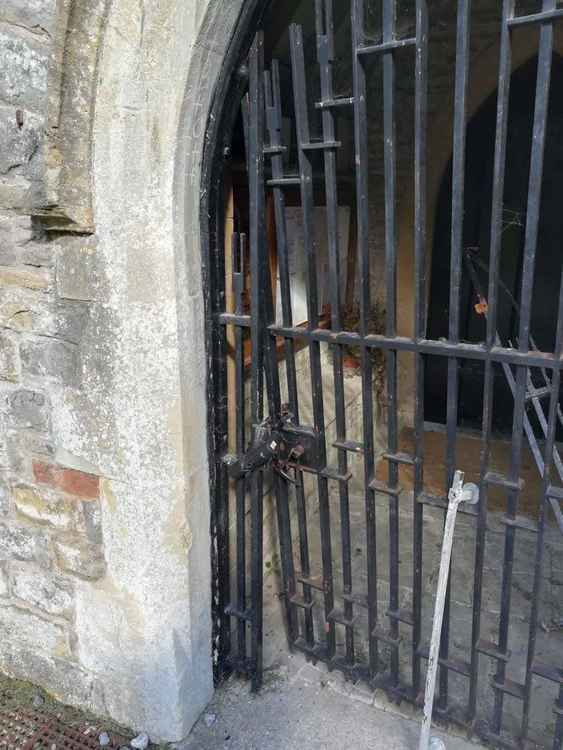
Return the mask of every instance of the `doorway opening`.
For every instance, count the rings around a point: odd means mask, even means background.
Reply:
[[[440,543],[448,492],[456,468],[480,485],[480,509],[462,513],[456,536],[440,662],[438,716],[463,723],[493,745],[527,737],[540,744],[561,743],[561,589],[554,574],[562,547],[558,447],[560,364],[563,345],[561,262],[554,233],[544,228],[546,216],[560,222],[552,206],[560,178],[558,104],[551,108],[541,92],[559,90],[561,73],[553,33],[559,14],[545,16],[531,3],[464,2],[378,1],[303,0],[266,7],[247,59],[238,69],[229,134],[217,155],[218,200],[210,244],[210,347],[213,365],[211,420],[215,509],[215,637],[218,678],[235,670],[259,689],[272,633],[281,633],[292,649],[388,692],[394,699],[419,704],[426,668]],[[454,154],[431,217],[427,175],[434,162],[429,133],[440,125],[449,135]],[[498,84],[480,93],[483,104],[472,119],[466,114],[473,72],[495,69]],[[529,456],[527,424],[542,428],[539,408],[546,427]],[[502,300],[505,286],[525,312],[518,317]],[[507,369],[514,383],[506,394],[497,375]],[[517,147],[525,150],[529,161],[512,166]],[[488,284],[497,261],[503,275],[498,283]],[[500,103],[510,103],[506,133]],[[535,350],[529,334],[533,325],[539,328]],[[428,421],[445,425],[443,430],[428,430]],[[533,134],[521,109],[532,116]]]

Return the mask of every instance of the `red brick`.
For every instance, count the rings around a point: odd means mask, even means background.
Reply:
[[[100,492],[100,480],[98,476],[67,468],[57,466],[34,460],[33,465],[33,469],[35,480],[39,483],[48,485],[58,490],[75,496],[85,500],[89,500],[98,499]]]

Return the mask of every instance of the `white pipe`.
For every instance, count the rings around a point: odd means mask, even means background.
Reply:
[[[456,519],[459,504],[464,501],[475,504],[478,500],[478,487],[473,484],[463,484],[464,473],[456,470],[451,490],[448,496],[448,507],[444,531],[441,556],[432,633],[429,653],[422,727],[420,737],[419,750],[428,750],[431,740],[430,736],[436,679],[446,594],[449,574]],[[431,738],[436,749],[444,746],[442,742],[436,738]]]

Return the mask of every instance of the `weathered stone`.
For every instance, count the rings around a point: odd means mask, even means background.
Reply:
[[[0,379],[16,382],[19,378],[20,366],[18,344],[15,334],[8,332],[0,332]]]
[[[0,563],[0,597],[4,598],[9,595],[9,591],[8,576],[6,571],[5,564]]]
[[[6,516],[10,511],[10,493],[8,488],[4,482],[0,482],[0,516]]]
[[[88,540],[95,544],[102,544],[103,540],[102,528],[101,509],[99,500],[93,501],[81,502],[82,510],[82,514],[78,520],[79,525],[78,530],[85,535]]]
[[[48,58],[47,51],[42,43],[33,41],[29,38],[0,31],[0,98],[9,104],[16,105],[40,112],[44,104],[46,91]]]
[[[88,301],[95,299],[95,287],[97,279],[96,266],[96,249],[92,246],[74,241],[61,246],[56,269],[56,276],[57,292],[61,298],[75,300]]]
[[[67,530],[72,527],[75,511],[72,501],[47,495],[31,487],[19,486],[14,489],[13,497],[16,510],[19,515],[30,521],[51,526],[58,529]]]
[[[2,7],[2,16],[5,21],[23,26],[33,32],[46,35],[51,32],[54,19],[54,15],[55,3],[51,0],[25,0],[25,3],[20,0],[3,0]]]
[[[103,688],[88,672],[75,663],[66,659],[55,656],[43,654],[33,648],[22,646],[12,639],[7,642],[3,642],[0,651],[0,669],[3,673],[18,679],[29,681],[32,675],[34,684],[39,685],[45,689],[53,696],[68,704],[86,707],[100,715],[105,713],[103,698]]]
[[[38,150],[42,132],[42,119],[30,113],[19,110],[22,121],[21,127],[16,120],[16,107],[0,107],[0,174],[6,174],[15,168],[25,167],[31,160]]]
[[[80,471],[50,464],[35,460],[33,463],[33,471],[36,481],[41,484],[45,484],[53,488],[86,500],[91,500],[99,498],[100,492],[100,477]]]
[[[11,416],[18,425],[24,427],[29,427],[43,431],[48,431],[50,424],[50,403],[46,395],[37,391],[26,389],[19,389],[10,394],[8,401]]]
[[[13,634],[17,632],[18,636],[18,645],[22,648],[28,648],[43,654],[61,657],[70,655],[70,649],[67,631],[65,626],[42,618],[28,610],[10,606],[0,608],[0,642],[5,644],[13,639]]]
[[[56,335],[61,338],[72,343],[79,343],[82,339],[84,331],[89,319],[90,309],[89,303],[80,301],[60,300],[57,304],[55,314],[55,325]]]
[[[19,268],[7,267],[0,267],[0,286],[20,286],[28,289],[45,290],[49,288],[51,281],[50,273],[44,269]]]
[[[9,252],[9,248],[18,246],[31,241],[35,235],[32,222],[30,216],[15,215],[11,213],[0,213],[0,265],[12,265],[12,263],[4,260],[5,254]]]
[[[24,342],[20,348],[20,355],[23,371],[27,374],[39,377],[50,377],[58,380],[67,385],[79,385],[79,363],[78,348],[73,344],[46,337]]]
[[[55,552],[57,564],[61,570],[85,579],[94,580],[101,578],[105,574],[106,566],[101,545],[92,544],[75,535],[55,539]]]
[[[44,565],[49,565],[48,539],[44,532],[38,529],[32,529],[14,524],[0,523],[0,559],[8,559],[13,558],[24,561],[34,561]]]
[[[34,241],[21,246],[18,251],[18,262],[24,265],[43,267],[51,267],[54,263],[54,249],[52,243],[41,241]]]
[[[15,563],[10,566],[11,593],[15,597],[54,616],[70,617],[72,613],[73,601],[73,587],[71,582],[55,574],[40,569],[28,563]]]

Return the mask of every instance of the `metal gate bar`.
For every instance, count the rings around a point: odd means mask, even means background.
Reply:
[[[345,627],[345,656],[343,665],[345,669],[353,668],[355,662],[354,649],[354,609],[352,583],[351,536],[348,482],[349,477],[348,468],[343,359],[343,352],[340,344],[332,347],[335,408],[338,484],[340,511],[342,578],[344,604],[341,610],[333,609],[332,617]],[[340,255],[338,225],[337,154],[334,114],[331,108],[322,108],[322,131],[324,144],[335,144],[334,148],[323,148],[326,201],[326,210],[329,268],[329,293],[331,316],[331,329],[336,332],[342,330],[340,279]],[[330,101],[334,99],[332,64],[334,60],[334,37],[332,0],[315,0],[315,18],[317,38],[317,57],[320,70],[321,101]]]
[[[485,362],[480,486],[482,501],[477,514],[471,636],[466,662],[449,654],[449,610],[440,649],[440,689],[437,714],[464,721],[490,742],[511,747],[503,729],[505,694],[522,701],[521,742],[528,736],[533,677],[558,683],[554,748],[560,750],[563,731],[563,670],[536,662],[536,642],[542,580],[547,504],[558,490],[550,485],[557,423],[562,414],[558,403],[563,355],[563,279],[555,353],[536,352],[529,333],[555,20],[562,16],[552,0],[543,0],[541,13],[515,18],[515,0],[503,0],[497,108],[486,342],[476,344],[460,341],[460,287],[462,279],[465,154],[471,0],[458,0],[453,144],[450,294],[447,340],[429,340],[426,333],[426,138],[428,98],[428,10],[426,0],[416,0],[416,37],[397,39],[396,0],[382,0],[382,39],[376,43],[366,37],[364,0],[352,0],[352,97],[337,95],[333,81],[335,47],[332,0],[315,0],[316,43],[320,77],[321,140],[312,140],[302,28],[294,24],[290,29],[291,66],[299,174],[285,174],[279,63],[264,70],[263,34],[256,35],[249,60],[248,161],[249,166],[251,314],[243,312],[245,236],[236,234],[233,243],[234,313],[217,304],[217,323],[235,326],[235,337],[236,449],[239,458],[246,448],[244,393],[244,337],[249,330],[252,346],[250,415],[254,439],[267,422],[272,426],[285,414],[293,428],[314,439],[315,451],[286,465],[295,482],[300,571],[294,569],[288,486],[280,474],[273,473],[289,643],[353,677],[367,676],[372,684],[383,684],[394,696],[418,702],[422,677],[421,659],[428,656],[422,637],[424,505],[445,508],[444,498],[425,494],[423,477],[424,389],[424,357],[429,355],[448,358],[446,486],[450,485],[456,465],[456,446],[459,364],[464,359]],[[507,135],[511,68],[511,28],[540,23],[538,64],[518,347],[504,346],[496,336]],[[252,676],[254,690],[260,686],[262,675],[262,607],[263,467],[235,484],[237,571],[232,607],[228,574],[228,485],[222,467],[217,492],[221,560],[219,568],[227,624],[221,627],[221,656],[231,652],[229,619],[235,618],[237,650],[231,666]],[[525,682],[512,680],[509,641],[514,553],[517,530],[533,530],[518,519],[523,440],[529,421],[524,410],[531,368],[541,368],[551,392],[549,415],[541,424],[547,431]],[[397,336],[397,293],[395,71],[400,50],[415,45],[414,237],[414,336]],[[366,67],[374,55],[381,60],[383,88],[386,326],[384,335],[368,332],[371,308],[370,209],[368,197],[368,92]],[[356,167],[360,322],[358,334],[343,329],[338,228],[337,134],[334,108],[353,107]],[[494,484],[506,491],[505,542],[497,643],[481,639],[483,584],[487,526],[487,489]],[[510,469],[504,477],[490,471],[494,367],[499,364],[513,376],[514,407]],[[297,187],[301,198],[306,266],[307,327],[294,326],[284,190]],[[367,592],[358,591],[352,576],[348,451],[363,454]],[[412,611],[400,609],[399,512],[400,502],[399,465],[407,463],[414,467]],[[322,155],[328,237],[330,328],[320,327],[317,281],[317,249],[314,230],[313,154]],[[373,351],[385,352],[387,383],[387,479],[382,483],[375,478],[373,378]],[[414,456],[399,452],[397,358],[400,351],[413,354],[415,371]],[[343,346],[357,346],[361,353],[363,437],[361,444],[348,441],[343,366]],[[376,495],[385,496],[389,505],[389,601],[384,614],[377,611]],[[328,466],[321,364],[321,343],[331,347],[335,402],[337,467]],[[266,188],[272,190],[279,266],[281,322],[275,319],[264,221]],[[295,354],[298,341],[309,348],[314,426],[301,425]],[[316,476],[321,543],[321,576],[311,554],[303,471]],[[329,481],[337,483],[343,584],[336,603],[332,551]],[[493,682],[494,704],[487,725],[478,711],[480,657],[492,658],[496,670]],[[468,679],[469,697],[461,718],[448,693],[450,670]],[[406,684],[399,663],[401,624],[410,629],[412,684]],[[369,655],[364,665],[357,649],[357,607],[367,607]],[[282,409],[276,340],[283,340],[289,404]],[[244,517],[250,492],[250,576],[244,574],[248,553]],[[322,595],[324,619],[320,628],[314,627],[315,591]],[[263,372],[266,377],[269,420],[263,421]],[[336,654],[337,634],[344,633],[344,655]],[[220,409],[217,422],[226,435],[226,410]],[[383,644],[391,653],[388,667],[382,661]],[[265,155],[271,166],[271,177],[266,180]],[[224,335],[217,351],[225,353]],[[381,613],[389,627],[381,628]]]
[[[290,45],[297,141],[298,161],[303,225],[304,247],[306,262],[306,293],[309,330],[315,330],[319,323],[319,307],[317,281],[316,247],[314,233],[314,208],[312,154],[318,144],[312,144],[310,133],[302,29],[293,23],[290,27]],[[330,508],[327,476],[322,471],[327,469],[327,459],[320,345],[318,341],[309,339],[309,351],[314,429],[317,434],[317,460],[320,468],[317,474],[317,479],[322,557],[322,573],[324,585],[324,604],[326,627],[326,658],[331,661],[335,654],[334,588],[333,580]]]
[[[427,172],[426,157],[428,94],[428,10],[426,0],[419,0],[416,5],[415,100],[415,119],[414,188],[415,192],[414,225],[415,298],[414,311],[414,335],[416,340],[420,340],[426,336],[426,246],[427,238],[426,215],[427,210],[426,189]],[[423,523],[424,507],[420,500],[424,491],[423,458],[424,412],[424,358],[418,350],[414,355],[415,377],[415,412],[414,419],[415,441],[415,455],[413,501],[413,620],[412,643],[412,677],[413,695],[418,697],[421,691],[421,659],[420,654],[422,622],[422,572],[423,550]]]
[[[372,679],[377,674],[379,667],[379,655],[378,642],[375,636],[377,625],[378,608],[377,597],[377,563],[375,493],[372,483],[375,471],[374,450],[373,367],[371,353],[365,343],[371,306],[371,283],[369,249],[369,227],[368,176],[365,156],[368,151],[366,71],[364,67],[365,57],[358,52],[365,48],[364,21],[364,0],[352,0],[352,51],[356,178],[357,234],[359,265],[360,349],[361,354],[364,480],[366,527],[367,605],[368,620],[369,672]]]

